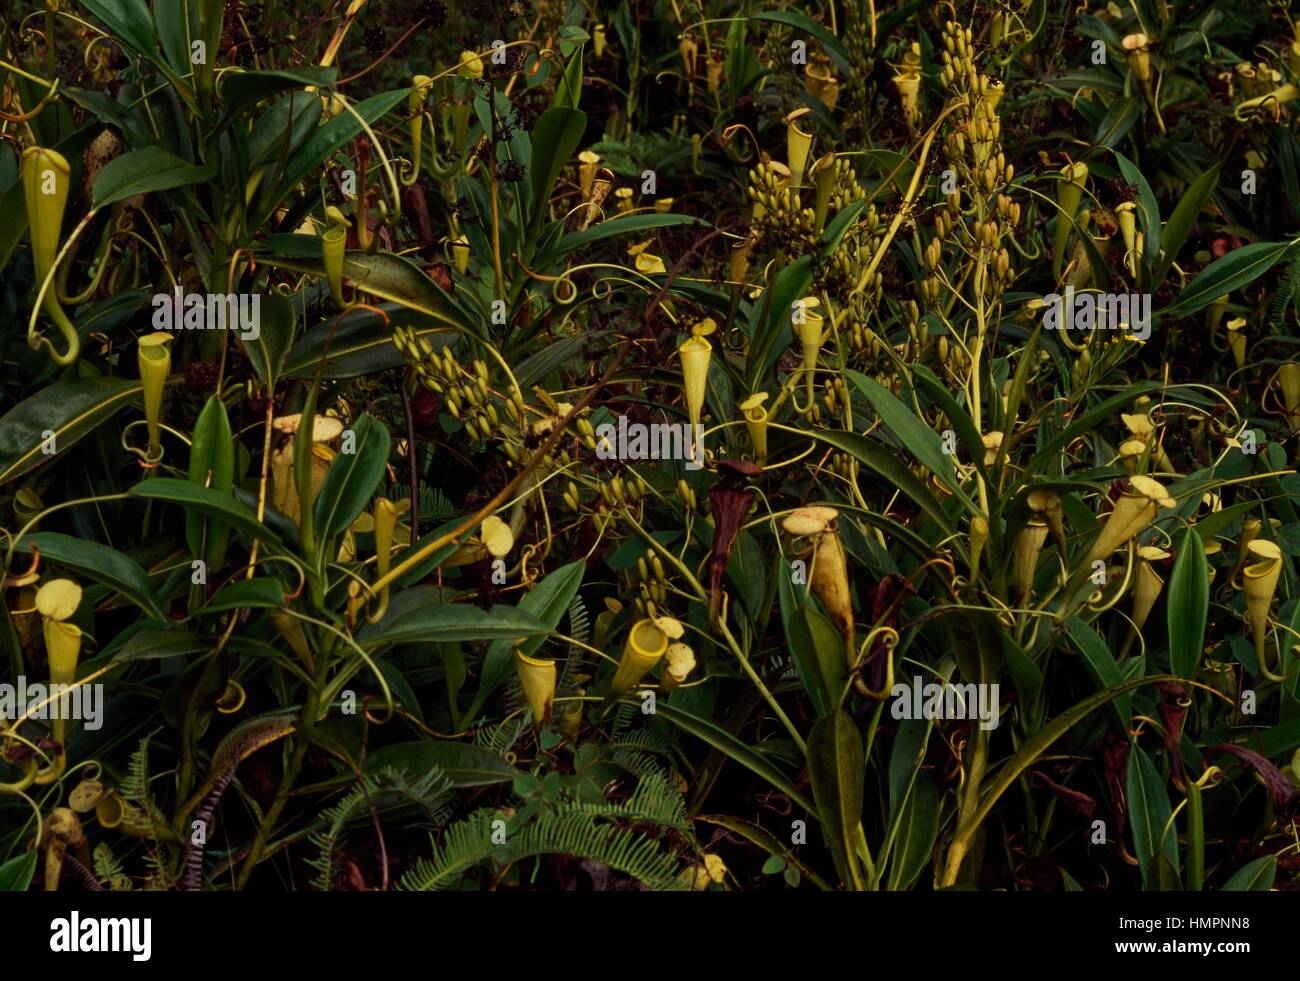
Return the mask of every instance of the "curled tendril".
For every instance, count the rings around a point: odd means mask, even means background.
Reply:
[[[164,455],[160,448],[157,454],[151,455],[148,449],[144,449],[131,445],[128,438],[128,434],[132,428],[147,425],[147,421],[143,419],[134,420],[123,427],[120,442],[122,449],[133,454],[138,457],[141,467],[145,469],[155,469],[160,463]],[[175,433],[169,427],[168,432]]]
[[[1200,788],[1215,787],[1223,781],[1224,777],[1224,772],[1217,765],[1210,765],[1194,783]]]
[[[568,306],[577,300],[580,290],[571,277],[573,269],[567,269],[558,276],[548,276],[529,269],[517,253],[511,252],[511,258],[529,278],[539,282],[550,283],[552,296],[561,306]],[[568,287],[567,293],[562,294],[561,287]]]
[[[732,140],[737,131],[744,131],[749,137],[754,147],[755,153],[754,157],[743,155],[733,150],[736,160],[741,163],[746,163],[752,159],[762,159],[764,154],[761,144],[751,128],[743,123],[735,123],[722,130],[722,143],[725,148],[732,151]]]
[[[60,80],[56,79],[35,107],[29,111],[13,114],[0,111],[0,119],[14,123],[24,123],[33,119],[43,111],[54,99]]]
[[[1089,594],[1087,605],[1089,610],[1097,613],[1104,612],[1114,606],[1126,593],[1133,574],[1134,567],[1135,547],[1131,540],[1126,548],[1126,562],[1124,576],[1119,586],[1108,600],[1103,602],[1105,591],[1104,587]]]

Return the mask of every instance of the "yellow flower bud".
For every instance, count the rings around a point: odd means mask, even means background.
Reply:
[[[982,440],[985,450],[984,458],[983,462],[986,467],[993,466],[996,461],[999,452],[1002,445],[1004,434],[1000,431],[996,431],[983,435]]]
[[[480,530],[480,537],[490,554],[496,558],[503,558],[509,554],[513,547],[514,537],[509,525],[494,515],[489,515],[482,523]]]
[[[983,516],[976,514],[970,520],[970,531],[969,560],[971,579],[978,575],[982,551],[987,542],[989,534],[989,527],[987,519]]]
[[[484,73],[482,57],[473,51],[466,50],[461,52],[457,71],[462,78],[471,79],[480,79]]]

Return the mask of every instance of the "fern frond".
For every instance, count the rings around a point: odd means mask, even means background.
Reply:
[[[418,500],[420,524],[437,524],[452,514],[454,507],[441,489],[427,484],[421,484]],[[409,498],[409,486],[399,483],[393,483],[386,492],[389,500],[400,501]],[[430,461],[426,459],[426,470]]]
[[[148,815],[154,825],[165,825],[168,821],[154,801],[150,787],[151,781],[148,765],[149,744],[152,738],[160,730],[156,729],[143,738],[129,760],[126,774],[118,790],[126,800],[142,808]]]
[[[585,650],[576,644],[569,644],[562,668],[557,682],[557,691],[563,694],[573,693],[577,685],[577,677],[580,673],[585,659]],[[585,644],[590,641],[590,624],[588,612],[580,595],[575,595],[568,608],[569,634],[576,641]]]
[[[558,812],[544,815],[522,829],[504,848],[511,862],[547,854],[557,854],[600,863],[638,880],[652,890],[663,891],[683,888],[678,878],[684,864],[671,852],[663,849],[657,840],[642,832],[598,823],[589,816]]]
[[[627,801],[592,803],[567,799],[510,835],[505,841],[492,842],[492,825],[500,816],[491,809],[480,810],[446,829],[441,846],[435,842],[431,859],[421,861],[401,879],[400,889],[412,891],[436,891],[450,888],[472,869],[492,859],[500,867],[543,854],[556,854],[598,862],[641,881],[651,889],[676,889],[683,864],[669,844],[631,825],[653,825],[674,832],[697,850],[683,797],[666,775],[650,771],[640,779]]]
[[[660,772],[648,771],[638,779],[634,793],[624,803],[575,803],[574,810],[592,817],[616,818],[670,827],[689,835],[690,830],[685,802],[680,792]]]
[[[1300,249],[1297,249],[1280,280],[1270,311],[1270,327],[1281,330],[1288,307],[1293,307],[1300,313]]]
[[[670,782],[671,769],[648,753],[632,749],[620,749],[611,751],[607,755],[609,761],[624,770],[638,777],[643,777],[649,774],[654,774]]]
[[[504,757],[528,729],[528,721],[518,716],[512,719],[508,719],[494,726],[485,726],[473,732],[475,745],[496,755]],[[519,696],[522,701],[522,693]]]
[[[639,700],[634,701],[624,700],[618,704],[611,731],[611,739],[617,741],[625,738],[633,729],[633,721],[641,714],[641,704]]]
[[[108,843],[102,842],[94,848],[93,857],[94,872],[97,879],[104,884],[112,891],[129,891],[133,889],[133,885]]]
[[[667,757],[671,757],[671,747],[667,740],[661,735],[649,729],[643,729],[630,730],[618,738],[606,744],[606,750],[631,749]]]
[[[547,854],[558,854],[601,863],[636,879],[652,890],[671,890],[681,888],[678,878],[684,863],[653,838],[642,832],[598,822],[594,817],[568,808],[540,816],[500,845],[492,842],[492,822],[497,819],[495,812],[483,809],[447,829],[442,846],[436,848],[432,859],[422,862],[403,876],[399,888],[409,891],[433,891],[446,889],[456,883],[467,871],[493,858],[500,866]]]
[[[380,812],[413,803],[425,812],[429,822],[438,827],[445,821],[451,809],[454,790],[452,782],[441,769],[435,768],[416,780],[410,780],[406,774],[391,767],[386,767],[376,774],[367,774],[336,804],[321,815],[325,828],[310,835],[309,840],[319,851],[315,857],[306,859],[306,864],[318,871],[311,886],[320,891],[330,891],[337,873],[335,861],[338,841],[347,826],[357,820],[369,819],[371,801]]]
[[[398,888],[407,891],[438,891],[447,889],[467,872],[488,859],[497,845],[492,844],[492,822],[498,818],[493,809],[482,809],[446,828],[441,846],[434,842],[433,857],[428,860],[422,860],[400,879]]]

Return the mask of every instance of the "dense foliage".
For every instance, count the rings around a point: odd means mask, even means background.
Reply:
[[[17,0],[0,15],[0,501],[4,565],[0,884],[9,889],[1291,889],[1300,879],[1300,477],[1299,23],[1287,3],[830,0],[299,0]],[[46,683],[74,686],[59,719]]]

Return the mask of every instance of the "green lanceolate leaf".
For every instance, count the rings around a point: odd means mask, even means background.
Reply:
[[[55,532],[40,532],[21,539],[16,549],[21,552],[39,551],[44,563],[65,566],[96,582],[101,583],[142,609],[151,618],[163,621],[166,617],[161,602],[145,570],[131,558],[108,546]]]
[[[395,302],[377,305],[391,319],[387,320],[368,310],[350,311],[336,321],[332,318],[304,333],[290,351],[283,365],[283,378],[314,378],[319,364],[324,360],[322,379],[339,379],[386,371],[403,365],[405,360],[392,341],[394,326],[405,326],[414,329],[418,337],[437,353],[460,336],[458,332],[439,325],[438,321],[411,313]]]
[[[890,855],[889,889],[894,890],[906,889],[914,883],[931,859],[940,826],[941,798],[932,780],[927,773],[919,773],[900,813],[898,835]]]
[[[1159,888],[1161,881],[1160,864],[1162,859],[1167,860],[1176,873],[1179,864],[1178,831],[1170,820],[1172,811],[1164,782],[1151,759],[1140,746],[1133,745],[1128,763],[1127,784],[1127,798],[1129,809],[1129,824],[1134,840],[1134,854],[1139,860],[1144,888],[1150,890]]]
[[[847,431],[812,431],[807,434],[852,456],[895,486],[930,516],[950,535],[955,531],[947,514],[933,493],[905,464],[894,452],[865,436]]]
[[[465,787],[484,786],[511,781],[520,776],[520,771],[499,756],[472,744],[447,741],[421,741],[398,743],[373,750],[367,754],[364,768],[365,772],[379,772],[387,766],[416,775],[423,775],[435,767],[443,772],[454,786]]]
[[[156,60],[158,40],[152,15],[144,0],[82,0],[84,6],[96,17],[109,27],[114,36],[126,43],[134,52]]]
[[[783,603],[792,604],[787,614],[783,607],[785,631],[791,654],[801,681],[813,705],[823,712],[829,712],[839,695],[845,672],[844,641],[828,618],[807,604],[796,604],[792,588],[787,589],[783,581],[781,595]]]
[[[155,146],[125,153],[106,165],[95,183],[92,204],[97,210],[139,194],[148,194],[211,181],[216,177],[217,169],[214,165],[197,166],[179,158],[160,147]]]
[[[199,612],[203,614],[211,614],[224,611],[263,608],[275,609],[285,605],[285,586],[281,580],[268,576],[258,576],[251,579],[240,578],[220,588]]]
[[[1139,168],[1117,150],[1113,152],[1125,180],[1138,188],[1137,207],[1142,220],[1139,226],[1144,235],[1143,257],[1147,265],[1151,265],[1151,258],[1160,255],[1162,225],[1157,201],[1148,181]]]
[[[850,69],[848,54],[839,38],[824,26],[813,19],[807,14],[795,9],[785,10],[762,11],[751,14],[752,19],[769,21],[789,26],[813,36],[842,71],[846,72]]]
[[[1221,887],[1221,891],[1227,892],[1250,891],[1266,892],[1272,889],[1277,867],[1277,855],[1266,855],[1245,864]]]
[[[701,718],[661,699],[657,702],[656,713],[687,733],[702,740],[729,758],[745,767],[788,796],[796,805],[810,814],[817,814],[817,808],[801,794],[792,781],[768,759],[754,750],[750,746],[710,720]]]
[[[343,533],[369,504],[381,482],[387,465],[391,442],[387,427],[371,416],[365,413],[343,435],[344,449],[331,463],[315,505],[316,532],[327,541]]]
[[[17,855],[0,864],[0,892],[27,892],[36,871],[38,850],[32,849]]]
[[[969,820],[958,829],[957,836],[968,842],[1001,796],[1029,767],[1059,739],[1090,714],[1118,698],[1142,686],[1179,681],[1174,675],[1153,675],[1143,678],[1131,679],[1083,699],[1058,715],[1049,723],[1024,742],[1010,759],[999,767],[981,794],[979,802]]]
[[[1189,679],[1195,675],[1204,645],[1209,606],[1209,591],[1208,568],[1203,539],[1190,527],[1184,531],[1178,546],[1178,553],[1169,582],[1167,596],[1167,616],[1171,666],[1173,673]]]
[[[170,502],[188,510],[192,509],[219,520],[253,539],[257,539],[278,551],[284,550],[284,543],[275,530],[257,520],[256,513],[239,501],[228,491],[224,492],[212,487],[202,487],[188,481],[171,478],[151,478],[136,484],[129,492],[132,496]]]
[[[1228,295],[1250,284],[1287,258],[1300,239],[1283,242],[1255,243],[1232,251],[1213,262],[1199,273],[1180,293],[1172,306],[1158,312],[1162,317],[1169,316],[1186,317],[1208,306],[1221,296]]]
[[[42,389],[10,410],[0,421],[0,484],[14,480],[36,467],[57,458],[125,406],[139,403],[141,388],[140,382],[116,378],[88,378],[75,381],[58,382]]]
[[[274,388],[284,369],[284,365],[293,343],[297,320],[293,301],[272,291],[263,295],[260,302],[261,312],[258,331],[255,337],[238,334],[240,342],[259,378],[268,389]]]
[[[395,304],[447,327],[474,332],[470,317],[415,263],[404,257],[388,253],[370,255],[353,252],[346,256],[343,269],[345,280],[359,291],[372,297]],[[280,256],[269,256],[264,259],[269,265],[319,276],[324,276],[324,266],[320,260]],[[303,373],[297,356],[290,359],[289,371]],[[391,345],[391,327],[386,334]],[[333,352],[334,346],[330,343],[328,351]]]
[[[188,480],[196,486],[229,492],[233,486],[235,463],[234,442],[225,406],[215,394],[209,398],[195,424],[192,437],[188,475]],[[215,569],[223,566],[229,528],[221,523],[207,519],[199,512],[186,512],[186,538],[192,554],[205,560],[208,566]]]
[[[762,379],[789,344],[792,336],[791,318],[793,304],[805,295],[812,278],[811,257],[805,256],[780,271],[754,307],[750,320],[751,351],[746,367],[746,381],[751,390],[757,388]]]
[[[843,882],[859,883],[856,838],[862,815],[864,768],[862,737],[852,719],[844,712],[838,710],[814,723],[808,739],[808,769],[818,813],[827,842],[835,858]]]
[[[372,125],[387,113],[408,98],[410,89],[399,89],[375,95],[343,112],[321,125],[303,145],[289,158],[280,181],[272,195],[266,211],[255,218],[254,224],[263,224],[270,218],[271,214],[293,187],[313,169],[325,163],[334,152],[363,132],[362,120],[368,125]]]
[[[614,215],[587,229],[561,236],[552,246],[543,249],[538,258],[539,264],[545,266],[559,261],[563,256],[597,242],[620,236],[639,234],[655,229],[685,225],[704,225],[700,219],[687,215],[653,213],[646,214]]]
[[[357,635],[358,640],[372,646],[412,642],[444,642],[506,639],[517,640],[547,633],[549,629],[533,615],[519,609],[497,604],[490,613],[476,607],[463,604],[423,603],[397,613],[391,612],[379,623],[362,628]]]
[[[1122,684],[1124,676],[1113,654],[1103,638],[1089,625],[1077,617],[1070,617],[1065,624],[1066,632],[1074,643],[1098,688],[1103,690]],[[1113,703],[1119,723],[1126,728],[1131,717],[1131,695],[1125,694],[1117,697]]]
[[[561,170],[575,152],[586,128],[587,116],[581,110],[564,106],[556,106],[543,113],[537,122],[532,135],[532,163],[530,176],[532,193],[533,211],[530,222],[531,234],[534,240],[540,231],[549,203],[550,195]]]
[[[1163,255],[1156,265],[1152,282],[1158,286],[1162,281],[1175,260],[1191,229],[1214,189],[1221,169],[1221,164],[1215,164],[1192,183],[1173,210],[1162,232],[1162,243]]]
[[[1131,402],[1136,398],[1160,388],[1159,383],[1144,381],[1128,386],[1124,391],[1105,400],[1074,418],[1071,424],[1050,439],[1040,448],[1031,461],[1028,468],[1031,472],[1040,471],[1048,460],[1059,457],[1060,450],[1081,435],[1094,429],[1099,422],[1127,409]]]
[[[903,449],[915,456],[920,463],[937,476],[955,494],[965,499],[955,477],[952,456],[944,453],[940,436],[916,415],[913,410],[876,382],[856,371],[846,370],[846,375],[866,397],[885,425],[898,439]],[[974,504],[967,501],[968,508],[975,510]]]
[[[332,67],[304,66],[299,68],[269,71],[228,72],[224,74],[220,86],[219,95],[228,116],[234,118],[246,107],[290,89],[312,87],[329,88],[337,78],[337,69]],[[319,98],[307,92],[303,98]]]
[[[833,888],[808,866],[799,860],[792,849],[761,826],[742,819],[720,814],[698,815],[695,820],[725,828],[766,851],[773,857],[798,869],[802,876],[812,882],[816,887],[828,892]]]

